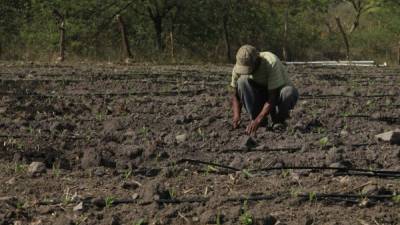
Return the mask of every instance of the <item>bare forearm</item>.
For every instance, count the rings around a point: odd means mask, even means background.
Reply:
[[[232,97],[232,105],[233,115],[236,116],[240,116],[241,110],[241,104],[235,92],[234,94],[233,92]]]
[[[274,104],[272,103],[274,102],[266,102],[263,107],[262,109],[256,118],[257,121],[260,122],[261,122],[263,118],[264,118],[270,113],[272,109]]]

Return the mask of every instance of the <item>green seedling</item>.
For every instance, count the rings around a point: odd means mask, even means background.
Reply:
[[[240,224],[245,225],[251,225],[253,224],[253,220],[252,216],[248,211],[247,201],[245,201],[243,207],[243,212],[240,217],[239,219],[240,223]]]
[[[146,220],[142,218],[137,221],[132,224],[134,225],[144,225],[148,223],[145,221]]]
[[[209,165],[207,165],[205,174],[206,176],[209,175],[210,172],[219,172],[219,170],[213,166]]]
[[[171,198],[173,199],[177,197],[177,194],[175,189],[173,188],[171,189],[169,189],[168,192]]]
[[[124,172],[123,176],[126,181],[130,176],[131,178],[132,173],[132,169],[128,169]]]
[[[216,216],[216,223],[217,225],[221,225],[222,224],[220,212],[218,212]]]
[[[147,127],[143,126],[142,129],[141,127],[138,133],[147,137],[149,133],[149,129]]]
[[[285,170],[282,170],[282,177],[285,178],[289,177],[291,173],[291,171],[287,169],[283,169]]]
[[[344,117],[348,117],[352,114],[349,112],[344,112],[340,114],[342,115],[340,116]]]
[[[74,198],[72,194],[71,195],[70,190],[71,189],[67,188],[64,193],[63,199],[63,203],[64,205],[68,205],[68,204],[73,202],[73,198]]]
[[[249,178],[254,177],[254,175],[250,173],[247,169],[243,169],[242,172],[244,174],[245,178]]]
[[[106,197],[105,200],[105,207],[108,208],[109,208],[114,204],[115,198],[110,196],[108,197]]]
[[[291,189],[290,194],[292,198],[297,198],[300,193],[300,191],[296,189]]]
[[[199,137],[203,140],[205,138],[205,134],[201,128],[198,128],[197,133]]]
[[[58,178],[59,177],[60,177],[61,172],[60,168],[59,163],[54,163],[52,167],[52,172],[54,176]]]
[[[319,140],[320,147],[321,149],[327,146],[329,142],[329,141],[328,137],[324,137]]]
[[[96,114],[96,120],[98,121],[102,121],[104,117],[104,115],[100,112]]]
[[[396,195],[395,194],[392,198],[393,202],[397,203],[395,204],[400,204],[400,194]]]
[[[307,195],[309,195],[309,201],[312,202],[317,200],[317,196],[315,192],[311,192]]]
[[[19,163],[15,163],[14,168],[14,172],[17,173],[23,173],[25,171],[25,167],[24,165]]]

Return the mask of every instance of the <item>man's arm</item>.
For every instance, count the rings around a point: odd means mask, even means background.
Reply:
[[[258,128],[258,127],[263,119],[267,116],[276,105],[276,104],[278,100],[278,96],[279,94],[278,89],[268,90],[268,100],[264,105],[261,111],[256,118],[257,119],[252,120],[248,127],[247,126],[246,132],[249,134],[254,134]]]
[[[238,126],[240,122],[241,106],[242,108],[242,106],[238,97],[238,94],[236,89],[232,91],[231,98],[232,103],[233,119],[233,127],[235,130]]]

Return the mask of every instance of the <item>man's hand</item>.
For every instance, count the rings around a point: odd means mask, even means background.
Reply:
[[[257,119],[253,120],[252,120],[248,126],[247,125],[246,132],[247,134],[251,135],[255,134],[259,126],[261,121]]]
[[[234,115],[233,118],[233,127],[234,129],[238,128],[238,127],[240,123],[240,115]]]

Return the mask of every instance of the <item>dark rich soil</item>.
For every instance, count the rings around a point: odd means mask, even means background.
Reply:
[[[255,139],[257,145],[250,148],[242,146],[246,138],[244,130],[250,119],[243,112],[240,130],[232,130],[228,87],[231,67],[201,66],[105,66],[99,65],[59,66],[1,63],[0,68],[0,141],[0,224],[242,224],[246,218],[254,224],[378,224],[400,224],[400,146],[376,141],[374,135],[400,127],[400,68],[362,68],[340,67],[335,68],[289,67],[290,77],[302,95],[285,130],[260,128]],[[29,170],[30,162],[43,162],[47,168],[45,172],[32,174]],[[292,167],[330,167],[367,169],[360,171],[316,168],[312,169]],[[398,171],[397,173],[379,173],[383,170]],[[262,168],[278,168],[273,170],[259,170]]]

